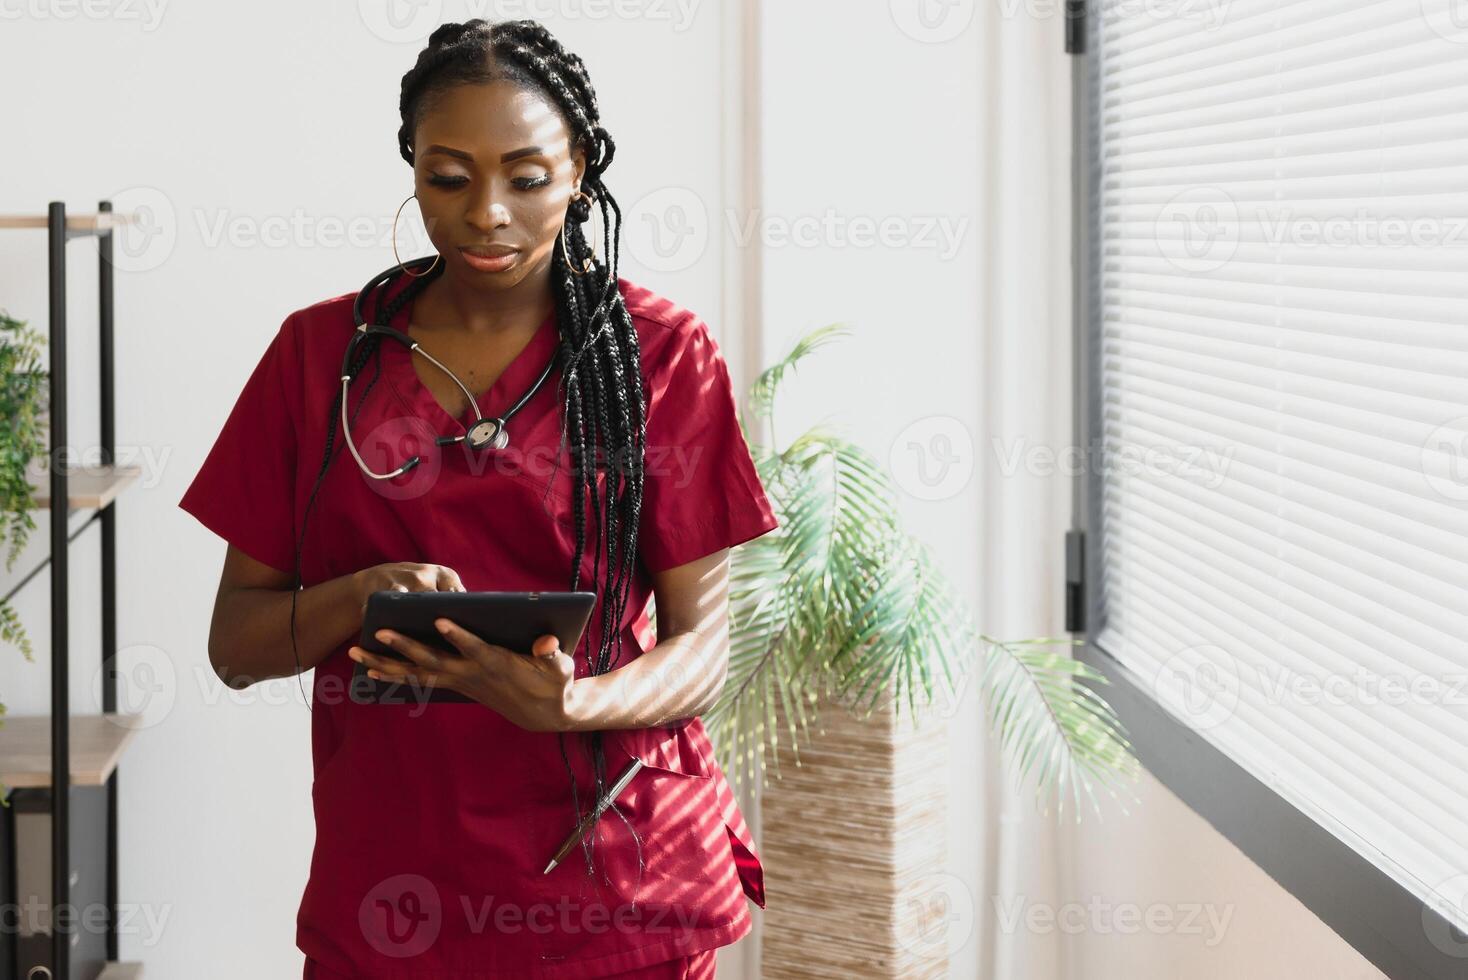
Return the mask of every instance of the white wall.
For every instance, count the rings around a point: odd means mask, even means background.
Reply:
[[[80,212],[109,197],[119,209],[149,207],[162,231],[137,255],[120,255],[116,293],[119,452],[150,468],[119,506],[119,633],[125,684],[152,722],[121,765],[120,898],[163,920],[160,934],[124,935],[121,954],[145,962],[150,979],[299,976],[294,921],[311,850],[309,718],[297,679],[272,681],[238,696],[223,691],[208,666],[205,642],[225,545],[176,506],[255,361],[289,311],[356,288],[393,260],[385,238],[395,209],[412,190],[411,171],[396,152],[398,86],[429,30],[396,44],[373,34],[355,4],[264,1],[242,6],[187,0],[164,3],[156,22],[141,3],[102,0],[87,7],[45,0],[0,2],[0,128],[6,146],[0,213],[42,213],[53,198]],[[720,334],[722,242],[685,246],[667,272],[648,269],[650,234],[636,207],[645,194],[679,187],[718,213],[721,177],[720,5],[624,2],[619,16],[595,16],[611,5],[505,3],[486,11],[494,19],[544,7],[548,24],[589,66],[618,153],[607,178],[627,215],[630,242],[620,271],[702,314]],[[73,444],[95,443],[95,252],[81,240],[69,245]],[[42,328],[46,326],[45,232],[0,232],[0,306]],[[99,710],[90,692],[97,646],[95,533],[74,545],[72,700],[77,712]],[[0,697],[14,715],[47,713],[49,679],[43,654],[34,665],[7,649],[0,653]],[[44,576],[23,594],[18,608],[40,651],[46,649],[47,588]],[[446,0],[437,21],[466,19],[486,6]],[[353,219],[373,230],[360,245],[341,234]]]
[[[1128,818],[1112,809],[1104,821],[1070,832],[1067,844],[1069,879],[1068,901],[1077,908],[1070,915],[1087,926],[1068,937],[1067,960],[1071,980],[1124,980],[1185,977],[1189,980],[1295,980],[1302,977],[1328,977],[1334,980],[1380,980],[1384,975],[1155,779],[1147,775],[1139,790],[1142,803]],[[1138,926],[1149,912],[1159,926],[1150,930]]]
[[[770,358],[783,355],[800,335],[829,322],[846,322],[854,335],[811,356],[788,386],[789,401],[779,406],[778,436],[786,442],[811,425],[827,419],[885,462],[895,450],[900,472],[912,474],[920,463],[905,443],[931,439],[930,425],[946,430],[957,419],[957,469],[974,466],[973,452],[962,443],[978,430],[979,393],[975,384],[984,343],[978,283],[980,191],[975,121],[981,111],[974,62],[975,34],[944,44],[925,43],[899,29],[886,3],[824,1],[768,5],[764,35],[764,217],[770,243],[765,254],[765,342]],[[953,492],[929,501],[905,492],[899,497],[907,526],[929,542],[966,599],[977,592],[976,548],[983,530],[976,481],[955,471]],[[983,738],[973,689],[952,723],[950,867],[972,897],[982,857],[983,778],[973,749]],[[980,956],[972,921],[958,925],[970,937],[956,953],[951,976],[975,977]],[[892,246],[859,235],[862,222],[893,222]],[[781,233],[803,222],[823,224],[815,246]]]

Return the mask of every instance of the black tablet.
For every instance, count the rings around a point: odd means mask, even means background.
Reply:
[[[390,629],[454,656],[463,656],[433,626],[436,618],[445,617],[488,642],[528,654],[536,638],[548,634],[558,637],[561,650],[572,654],[580,640],[596,600],[595,592],[422,592],[378,591],[369,596],[358,645],[373,653],[404,662],[409,659],[383,645],[374,635],[380,629]],[[447,689],[380,680],[368,676],[366,665],[356,662],[349,693],[356,703],[475,703],[472,698]]]

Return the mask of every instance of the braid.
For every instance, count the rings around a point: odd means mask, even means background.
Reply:
[[[601,123],[597,97],[582,58],[567,50],[544,25],[530,19],[494,23],[475,19],[439,26],[401,82],[399,151],[411,166],[414,162],[413,138],[418,120],[442,93],[459,84],[481,84],[505,78],[540,91],[557,106],[571,133],[571,151],[585,153],[584,193],[569,201],[561,242],[552,254],[550,276],[559,330],[561,376],[557,386],[561,433],[555,468],[559,471],[561,451],[567,452],[574,470],[572,497],[575,543],[568,588],[580,590],[581,564],[589,543],[592,549],[592,577],[600,597],[600,622],[582,635],[591,674],[604,674],[622,661],[621,618],[627,607],[635,564],[644,481],[646,410],[638,336],[618,289],[621,212],[602,179],[615,154],[615,143]],[[594,801],[604,797],[608,781],[602,732],[588,732],[583,741],[594,772]],[[570,781],[573,820],[583,819],[580,794],[566,750],[565,733],[558,733],[559,750]],[[598,261],[583,228],[595,206],[601,211],[603,261]],[[389,306],[389,316],[426,284],[427,276],[410,283]],[[613,800],[609,807],[627,826],[637,846],[639,878],[644,867],[639,835]],[[594,873],[595,832],[581,842],[589,875]],[[363,343],[362,366],[377,344]],[[594,524],[588,530],[586,515],[589,494]],[[598,491],[598,473],[605,491]]]

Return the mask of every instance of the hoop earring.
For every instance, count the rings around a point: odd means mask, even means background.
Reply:
[[[591,270],[594,264],[595,244],[594,239],[591,246],[591,255],[586,258],[579,273],[570,261],[566,246],[566,226],[564,220],[560,235],[562,247],[563,260],[570,272],[578,277],[585,274]],[[571,196],[571,200],[585,198],[591,207],[595,205],[595,198],[578,188]]]
[[[441,259],[441,254],[436,253],[433,261],[423,273],[410,273],[400,259],[396,245],[396,228],[401,211],[408,201],[416,198],[416,191],[401,203],[394,218],[391,235],[392,248],[400,270],[404,273],[414,278],[419,278],[429,274]]]

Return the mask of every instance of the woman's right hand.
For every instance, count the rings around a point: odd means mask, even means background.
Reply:
[[[424,592],[431,591],[466,592],[457,572],[445,565],[408,562],[383,563],[362,569],[352,575],[360,602],[361,612],[365,615],[367,601],[371,594],[378,591]]]

